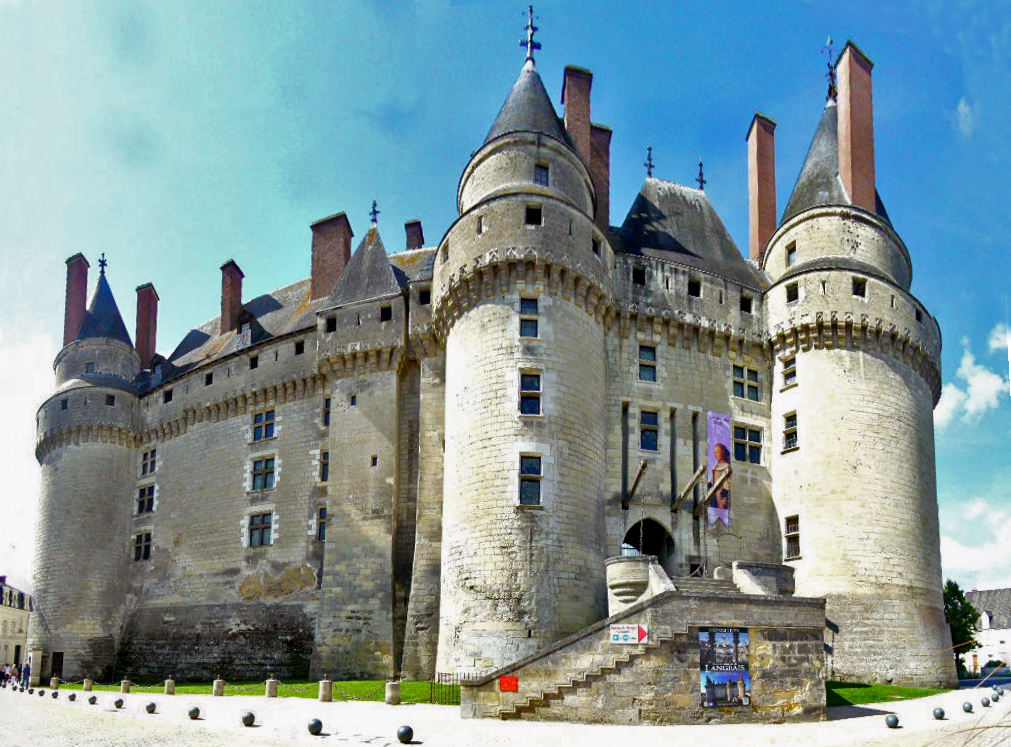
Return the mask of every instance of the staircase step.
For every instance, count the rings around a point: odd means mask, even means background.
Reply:
[[[690,577],[672,579],[673,584],[677,590],[682,591],[719,592],[738,592],[737,588],[731,580],[707,579]]]

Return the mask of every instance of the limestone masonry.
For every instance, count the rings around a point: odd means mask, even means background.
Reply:
[[[132,341],[117,308],[104,263],[87,305],[89,261],[79,254],[69,258],[64,345],[55,362],[56,388],[38,410],[36,454],[43,477],[28,648],[41,678],[224,678],[301,677],[428,679],[440,671],[472,677],[467,715],[531,715],[569,686],[574,664],[633,677],[556,703],[553,718],[581,719],[601,692],[610,693],[619,722],[707,721],[699,696],[699,660],[721,645],[711,630],[734,628],[733,651],[751,652],[755,718],[824,717],[824,679],[949,684],[955,676],[942,600],[932,412],[940,393],[941,329],[910,291],[913,262],[875,190],[871,61],[850,42],[835,67],[838,75],[788,205],[777,219],[773,120],[756,114],[747,135],[751,221],[749,257],[742,256],[703,191],[648,176],[620,226],[610,225],[609,128],[591,121],[589,70],[565,68],[560,120],[534,64],[532,49],[490,132],[462,171],[457,196],[459,218],[429,247],[419,221],[408,222],[406,250],[388,255],[375,217],[353,254],[350,219],[342,212],[312,224],[311,277],[251,300],[242,297],[243,272],[233,259],[222,265],[221,315],[191,330],[167,356],[156,353],[157,293],[151,283],[137,288],[137,330]],[[648,647],[620,660],[603,645],[604,619],[640,623],[657,626]],[[655,555],[651,592],[611,573],[606,558]],[[701,691],[705,702],[746,701],[743,680]],[[508,696],[497,679],[520,671],[519,696]],[[650,685],[650,712],[629,688]]]

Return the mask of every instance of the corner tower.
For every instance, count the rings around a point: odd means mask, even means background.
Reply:
[[[67,342],[55,359],[56,390],[38,410],[36,456],[41,466],[41,493],[36,529],[36,554],[33,572],[35,611],[29,623],[28,646],[36,655],[33,674],[76,679],[86,676],[107,680],[112,677],[119,636],[122,629],[131,538],[131,514],[139,407],[133,384],[141,368],[140,358],[132,344],[105,275],[105,260],[87,308],[68,308],[80,296],[72,291],[87,284],[87,262],[78,254],[68,261]]]
[[[785,562],[796,569],[796,594],[827,598],[827,674],[831,679],[933,685],[955,682],[950,636],[943,611],[932,411],[940,396],[941,335],[936,321],[910,292],[912,265],[908,250],[891,223],[874,185],[871,61],[850,42],[838,60],[839,94],[831,93],[785,213],[760,262],[771,282],[765,301],[775,361],[772,431],[780,442],[773,451],[772,470],[775,505],[786,537]]]
[[[446,428],[440,625],[437,669],[444,672],[485,673],[516,660],[601,618],[605,612],[603,493],[605,462],[605,317],[611,294],[612,251],[594,219],[596,202],[592,172],[557,117],[534,63],[532,41],[521,73],[484,142],[463,171],[458,190],[459,217],[440,244],[434,267],[434,317],[446,347]]]

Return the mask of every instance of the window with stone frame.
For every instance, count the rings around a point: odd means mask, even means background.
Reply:
[[[320,482],[327,482],[329,479],[329,463],[330,455],[329,451],[322,451],[320,459]]]
[[[137,508],[137,514],[149,513],[154,511],[154,497],[155,489],[154,485],[148,485],[138,489]]]
[[[796,356],[790,356],[792,357],[782,360],[782,366],[783,386],[788,387],[797,384],[796,360]]]
[[[740,462],[745,462],[757,465],[761,463],[762,444],[763,442],[761,429],[752,428],[747,426],[734,426],[733,430],[734,450],[734,460]]]
[[[549,165],[542,163],[536,163],[534,169],[534,183],[540,186],[549,186]]]
[[[248,544],[250,548],[264,546],[268,546],[272,545],[272,512],[268,511],[266,512],[256,513],[249,515],[248,532]]]
[[[255,413],[253,417],[253,441],[255,442],[269,439],[274,437],[275,427],[275,411],[272,409]]]
[[[785,256],[786,262],[786,266],[793,266],[796,262],[797,251],[796,246],[796,242],[792,242],[786,246],[786,251]]]
[[[146,475],[154,473],[157,467],[156,449],[151,449],[142,453],[142,463],[141,474]]]
[[[328,511],[326,506],[320,506],[317,510],[316,541],[325,542],[326,536],[327,519]]]
[[[328,427],[330,425],[331,413],[331,401],[332,401],[330,397],[326,397],[324,400],[323,417],[323,425]]]
[[[640,450],[656,452],[659,447],[659,414],[655,411],[640,411]]]
[[[532,454],[528,455],[521,454],[519,468],[519,505],[541,505],[541,483],[543,479],[543,465],[541,456]]]
[[[757,402],[761,401],[761,389],[760,378],[758,370],[742,365],[733,365],[733,392],[734,396],[748,399]]]
[[[520,298],[520,337],[527,338],[539,338],[539,302],[537,298]]]
[[[800,558],[800,545],[799,516],[795,515],[786,517],[784,534],[786,547],[785,552],[785,559],[788,560]]]
[[[799,300],[799,285],[795,281],[794,283],[790,283],[785,286],[786,300],[788,304],[796,302]]]
[[[796,410],[795,412],[787,413],[784,417],[783,446],[784,450],[794,449],[799,447],[798,434],[798,423]]]
[[[275,481],[275,459],[272,457],[266,457],[253,460],[251,473],[252,477],[252,490],[257,491],[273,489]]]
[[[149,560],[151,556],[152,540],[152,535],[150,531],[135,533],[133,544],[133,561],[137,562]]]
[[[520,394],[519,409],[521,415],[542,415],[542,378],[540,372],[526,371],[520,371]]]
[[[639,345],[638,362],[638,380],[653,383],[657,382],[657,350],[656,346],[646,345]]]

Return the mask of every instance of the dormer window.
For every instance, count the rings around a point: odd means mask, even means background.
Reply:
[[[549,183],[549,168],[547,164],[539,163],[535,165],[534,172],[534,183],[538,185],[547,187]]]

